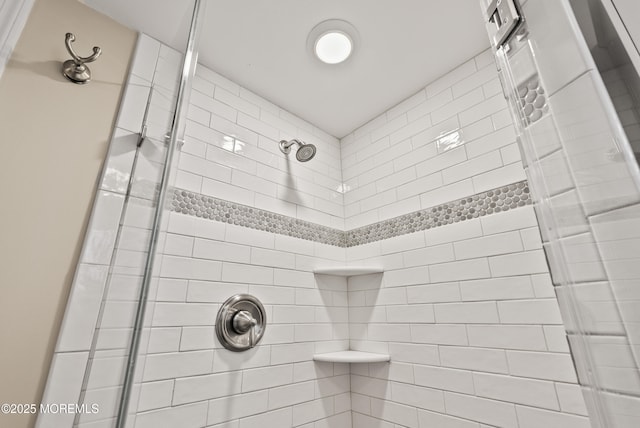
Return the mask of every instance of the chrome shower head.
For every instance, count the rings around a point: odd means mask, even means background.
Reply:
[[[306,162],[310,160],[315,156],[316,152],[316,146],[312,144],[304,144],[297,149],[296,155],[296,159],[301,162]]]
[[[281,140],[279,144],[280,149],[283,153],[287,155],[290,153],[292,145],[296,144],[298,145],[298,149],[296,153],[296,159],[301,162],[306,162],[312,159],[315,155],[317,150],[315,145],[307,143],[301,141],[296,139],[289,140],[291,141]]]

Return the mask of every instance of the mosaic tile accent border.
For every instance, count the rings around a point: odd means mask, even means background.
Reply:
[[[350,247],[386,239],[406,234],[450,224],[504,211],[531,204],[531,200],[527,181],[516,183],[473,195],[469,197],[460,199],[423,210],[417,211],[345,232],[347,235],[346,246]]]
[[[171,205],[171,211],[208,219],[331,245],[339,247],[352,247],[467,220],[505,211],[532,204],[531,198],[527,181],[521,181],[426,209],[417,211],[348,231],[343,231],[268,211],[180,189],[174,189]]]
[[[343,231],[268,211],[180,189],[175,189],[171,203],[171,210],[185,214],[212,220],[303,239],[341,247],[345,247],[345,235]]]

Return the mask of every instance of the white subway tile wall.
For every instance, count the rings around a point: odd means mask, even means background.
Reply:
[[[340,265],[346,262],[346,249],[172,212],[167,214],[167,231],[157,258],[157,289],[150,299],[146,357],[139,366],[137,377],[140,399],[132,401],[131,418],[136,427],[158,426],[160,420],[169,426],[182,426],[179,420],[184,419],[185,426],[302,426],[351,427],[349,366],[344,364],[312,363],[313,353],[347,349],[349,336],[346,279],[328,276],[316,281],[312,271],[317,264]],[[194,84],[184,145],[178,160],[176,187],[182,189],[311,222],[344,231],[343,197],[338,140],[200,65]],[[215,336],[214,323],[220,304],[234,294],[248,292],[259,298],[265,306],[269,325],[259,347],[243,353],[233,353],[223,348]],[[278,151],[278,140],[296,138],[316,145],[319,151],[311,163],[302,164]]]
[[[193,86],[191,102],[198,110],[190,110],[184,145],[178,164],[179,173],[176,187],[305,220],[344,230],[343,190],[340,166],[340,146],[338,140],[285,111],[210,71],[198,66],[196,81],[200,83]],[[292,155],[287,156],[278,151],[278,142],[283,139],[297,138],[317,146],[318,150],[312,162],[301,164]]]
[[[389,353],[392,361],[387,365],[351,365],[353,427],[508,426],[544,426],[545,421],[590,426],[568,349],[557,302],[550,281],[535,214],[530,206],[454,224],[347,249],[349,263],[377,263],[386,266],[381,285],[355,277],[349,279],[350,347],[357,350]],[[345,194],[345,221],[347,230],[398,215],[414,206],[413,199],[419,197],[422,209],[522,179],[524,172],[503,95],[488,91],[487,82],[497,83],[495,67],[487,51],[433,83],[424,90],[342,140],[344,180],[351,190]],[[523,422],[518,414],[528,412],[530,420]]]
[[[558,304],[553,294],[538,296],[534,284],[548,282],[548,271],[544,263],[538,262],[541,250],[525,250],[521,232],[528,231],[535,222],[532,206],[513,211],[490,215],[486,229],[460,228],[465,222],[433,229],[444,233],[431,243],[427,232],[403,236],[403,244],[393,245],[393,252],[405,256],[394,262],[381,252],[374,259],[386,267],[381,286],[355,278],[349,279],[349,319],[351,327],[351,349],[390,353],[391,361],[382,371],[375,365],[352,367],[351,388],[355,427],[372,426],[374,417],[394,425],[422,427],[439,420],[445,426],[476,426],[480,423],[502,426],[535,426],[534,422],[523,422],[515,417],[521,411],[530,411],[534,418],[557,418],[559,422],[588,425],[583,401],[567,346],[556,346],[556,328],[564,336]],[[438,392],[437,402],[447,406],[440,409],[425,397]],[[348,260],[358,263],[371,260],[370,254]],[[411,394],[393,393],[413,387]],[[564,405],[555,392],[562,389]],[[417,254],[423,255],[421,265],[417,267]],[[395,404],[404,410],[394,413]],[[389,406],[382,399],[392,402]]]
[[[415,95],[342,139],[342,155],[343,177],[349,191],[344,194],[346,230],[394,217],[417,207],[426,208],[510,183],[526,179],[515,144],[515,133],[510,120],[494,123],[493,118],[507,114],[507,105],[502,94],[485,94],[483,85],[490,81],[498,83],[495,66],[488,53],[484,52],[426,87]],[[509,156],[503,156],[501,149],[510,148]]]

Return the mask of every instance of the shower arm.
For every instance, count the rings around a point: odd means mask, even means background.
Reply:
[[[280,148],[283,153],[287,154],[290,152],[291,148],[295,143],[299,146],[303,146],[305,144],[303,143],[297,139],[293,139],[289,141],[283,140],[280,141]]]

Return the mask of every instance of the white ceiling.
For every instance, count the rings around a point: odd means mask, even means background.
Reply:
[[[200,62],[241,85],[337,137],[342,137],[419,90],[427,84],[489,46],[478,0],[207,0],[207,13],[200,48]],[[178,49],[183,50],[191,16],[191,2],[172,0],[85,0],[86,4],[110,16],[127,26],[147,34]],[[317,23],[329,19],[343,19],[358,28],[360,46],[348,62],[335,66],[328,66],[313,58],[307,49],[306,36]]]

